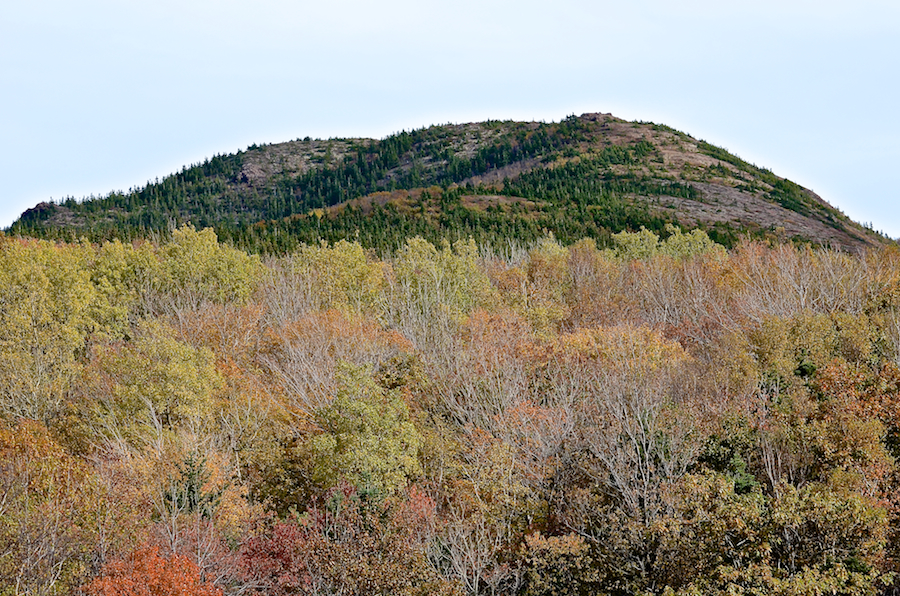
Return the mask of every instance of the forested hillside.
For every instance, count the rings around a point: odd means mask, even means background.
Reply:
[[[609,234],[607,249],[589,238],[566,244],[547,234],[530,243],[404,240],[388,253],[368,250],[357,240],[305,244],[283,254],[260,257],[221,241],[213,230],[182,226],[158,242],[61,242],[0,236],[0,594],[39,596],[80,593],[91,596],[162,595],[555,595],[896,594],[900,585],[900,474],[900,250],[890,245],[853,253],[804,245],[744,239],[727,250],[699,229],[686,234],[675,227]],[[596,162],[574,159],[505,184],[527,202],[529,184],[545,193],[562,169],[599,167]],[[449,200],[460,190],[429,191],[429,201]],[[88,218],[90,202],[71,207],[69,216]],[[480,170],[474,159],[460,166],[468,177]],[[403,175],[431,176],[424,165]],[[638,144],[623,154],[638,160]],[[246,204],[257,219],[263,207]]]
[[[14,234],[72,241],[163,237],[183,223],[214,228],[220,238],[252,252],[284,254],[303,244],[352,238],[381,254],[395,250],[409,237],[418,235],[433,242],[471,238],[482,244],[501,246],[510,237],[532,243],[550,231],[565,244],[592,237],[602,248],[612,246],[611,234],[642,227],[661,234],[668,222],[689,229],[699,226],[723,245],[733,246],[744,233],[759,238],[792,239],[855,250],[885,241],[881,236],[854,223],[810,191],[742,160],[724,150],[662,125],[624,121],[607,114],[587,114],[555,123],[489,122],[438,126],[396,134],[383,139],[308,139],[249,148],[232,155],[221,155],[129,192],[39,205],[25,212],[10,230]]]

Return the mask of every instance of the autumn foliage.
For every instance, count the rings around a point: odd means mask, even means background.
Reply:
[[[566,247],[550,235],[527,247],[485,247],[467,239],[436,246],[416,237],[381,257],[350,241],[304,246],[293,254],[263,260],[220,243],[211,231],[182,227],[161,243],[64,244],[0,237],[0,576],[0,596],[116,595],[501,595],[897,594],[900,587],[900,253],[892,247],[856,255],[825,249],[746,241],[728,252],[700,231],[622,232],[604,250],[588,239]]]
[[[431,566],[422,547],[433,531],[434,503],[414,486],[401,496],[380,502],[372,502],[350,485],[345,483],[325,493],[324,503],[314,505],[303,516],[276,522],[258,536],[248,539],[241,549],[241,563],[244,579],[259,593],[281,596],[322,594],[423,596],[427,594],[456,594],[454,587]]]
[[[222,596],[222,590],[209,583],[201,581],[199,567],[186,555],[161,556],[157,547],[145,547],[137,550],[124,560],[111,561],[104,566],[100,576],[84,587],[84,592],[90,596]]]

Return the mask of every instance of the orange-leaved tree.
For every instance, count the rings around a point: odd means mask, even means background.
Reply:
[[[222,596],[222,590],[210,583],[203,582],[198,566],[188,557],[181,555],[175,555],[169,558],[161,556],[157,547],[144,547],[137,550],[127,558],[113,561],[105,565],[101,575],[85,586],[84,591],[90,596]]]
[[[25,594],[37,596],[51,596],[69,591],[80,582],[93,556],[92,548],[96,541],[92,528],[91,506],[98,498],[94,479],[89,468],[80,460],[65,452],[40,422],[23,420],[13,426],[0,423],[0,594]]]

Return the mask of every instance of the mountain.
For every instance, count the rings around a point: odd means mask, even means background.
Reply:
[[[642,227],[661,232],[667,223],[705,229],[713,239],[730,246],[742,235],[778,237],[856,250],[888,240],[852,221],[813,192],[739,158],[718,147],[663,125],[625,121],[608,114],[586,114],[553,123],[498,121],[436,126],[395,134],[384,139],[307,139],[250,147],[231,155],[220,155],[128,193],[114,192],[105,197],[40,204],[24,213],[9,229],[11,234],[68,239],[83,237],[93,240],[159,235],[182,223],[213,227],[224,238],[254,251],[288,251],[300,243],[354,237],[364,245],[383,250],[395,247],[403,237],[419,234],[431,240],[471,236],[480,242],[529,241],[552,231],[563,242],[591,236],[604,246],[613,232]]]

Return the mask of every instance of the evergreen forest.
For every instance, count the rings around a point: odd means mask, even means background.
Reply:
[[[220,239],[249,252],[284,256],[303,245],[352,239],[384,256],[399,249],[408,238],[419,236],[434,244],[471,238],[481,245],[505,246],[510,238],[531,244],[550,233],[567,245],[589,237],[601,248],[613,248],[612,233],[643,228],[663,235],[667,224],[692,229],[700,227],[715,241],[731,248],[745,235],[760,239],[790,240],[854,250],[883,243],[887,238],[857,224],[809,190],[743,160],[725,150],[665,126],[640,122],[627,122],[607,114],[585,114],[550,123],[498,121],[437,126],[402,132],[380,139],[305,139],[270,145],[254,145],[232,154],[218,155],[141,187],[102,196],[42,203],[27,211],[9,228],[8,233],[70,242],[151,239],[164,241],[183,224],[212,228]]]

